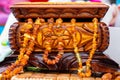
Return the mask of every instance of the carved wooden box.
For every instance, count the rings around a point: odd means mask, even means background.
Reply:
[[[105,49],[106,50],[109,44],[109,30],[107,26],[104,22],[100,22],[100,19],[103,18],[108,9],[108,6],[104,4],[100,3],[92,3],[88,2],[80,3],[76,3],[72,2],[64,3],[39,2],[35,3],[28,2],[26,3],[22,3],[14,4],[11,8],[13,14],[18,21],[12,25],[11,26],[9,32],[9,37],[10,45],[11,49],[16,52],[18,56],[17,60],[2,74],[6,77],[10,76],[10,77],[18,73],[24,68],[28,68],[30,66],[35,67],[49,71],[58,71],[62,72],[67,71],[72,71],[77,70],[77,73],[82,77],[87,77],[92,75],[93,71],[96,72],[112,72],[116,71],[118,66],[115,62],[111,60],[106,56],[102,53]],[[9,72],[14,72],[11,76]],[[107,61],[102,61],[107,58]],[[112,64],[108,63],[112,61]],[[112,65],[109,68],[108,65]]]
[[[108,6],[101,3],[49,3],[31,3],[27,2],[29,3],[22,3],[16,4],[11,7],[12,12],[19,22],[20,23],[15,23],[15,24],[11,26],[9,36],[10,34],[10,41],[11,47],[14,50],[19,50],[22,45],[23,39],[23,34],[27,32],[24,31],[27,29],[26,24],[27,26],[27,21],[28,19],[28,24],[30,27],[29,23],[32,23],[33,28],[29,27],[28,28],[32,30],[36,24],[40,26],[39,30],[35,33],[37,33],[36,37],[35,51],[44,51],[45,45],[45,41],[46,43],[49,37],[50,37],[51,46],[52,50],[56,50],[57,46],[59,42],[57,38],[60,37],[62,38],[61,42],[62,42],[65,49],[63,50],[68,51],[73,51],[73,39],[72,35],[74,31],[76,32],[76,36],[75,37],[77,41],[77,43],[76,43],[80,51],[89,51],[91,48],[93,34],[94,30],[94,26],[93,19],[96,18],[98,19],[98,23],[97,24],[98,28],[97,33],[97,51],[103,51],[108,47],[109,41],[109,32],[107,27],[105,23],[101,22],[99,22],[101,18],[103,18],[105,14],[108,9]],[[72,30],[73,25],[75,28],[75,30]],[[48,27],[50,29],[51,27],[51,32],[49,29],[48,31]],[[32,20],[34,21],[30,21],[30,17]],[[12,27],[12,26],[16,26],[17,27]],[[16,29],[12,29],[15,28],[17,28]],[[11,35],[15,35],[13,36],[11,36]]]

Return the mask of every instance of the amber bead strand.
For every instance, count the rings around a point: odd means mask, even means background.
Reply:
[[[22,58],[23,53],[24,55],[25,49],[26,48],[21,49],[20,50],[21,55],[20,53],[21,57],[19,55],[18,59],[15,63],[11,63],[13,64],[7,68],[2,74],[3,79],[5,80],[10,79],[10,77],[21,71],[22,67],[23,68],[19,63],[20,63],[20,59],[19,58]],[[31,23],[30,21],[29,23],[30,19],[28,19],[28,23],[24,23],[30,25],[31,25]],[[24,39],[26,43],[27,39],[27,38],[25,37]],[[28,45],[26,44],[25,44],[23,45]],[[30,27],[30,26],[29,25],[29,27]]]
[[[58,51],[59,51],[57,55],[54,59],[50,60],[52,59],[48,59],[48,55],[50,54],[48,54],[50,51],[48,46],[44,52],[43,57],[44,62],[45,62],[50,65],[53,65],[59,62],[60,58],[62,57],[64,53],[63,49],[62,44],[60,41],[58,44]]]
[[[72,33],[73,41],[73,45],[75,54],[78,61],[79,68],[78,69],[78,73],[82,78],[83,73],[81,72],[83,71],[82,60],[77,46],[78,44],[76,38],[75,26],[76,24],[75,25],[76,21],[77,20],[73,19],[71,21],[72,26],[72,30],[73,34]]]
[[[22,55],[18,57],[18,60],[9,67],[8,68],[6,71],[2,73],[2,76],[4,80],[10,79],[13,75],[15,75],[20,72],[27,63],[27,62],[29,58],[29,56],[32,52],[34,48],[34,42],[36,41],[34,41],[36,37],[37,31],[39,27],[39,25],[35,24],[34,28],[35,27],[33,30],[33,34],[32,37],[28,35],[26,34],[28,33],[24,34],[27,35],[27,36],[25,36],[24,35],[24,40],[23,45],[24,45],[20,50],[20,55]],[[25,45],[28,45],[28,48],[26,48],[27,46]],[[26,43],[29,41],[29,44]],[[29,39],[28,37],[29,36]]]
[[[36,19],[33,30],[33,32],[30,36],[29,40],[30,40],[27,48],[27,45],[26,47],[26,51],[22,59],[21,60],[21,65],[24,66],[26,65],[30,55],[34,49],[35,41],[36,36],[37,34],[37,30],[40,30],[38,29],[40,25],[39,26],[40,21],[39,23],[37,22],[41,19],[37,18],[39,19]]]
[[[31,36],[30,29],[33,28],[33,20],[29,18],[27,23],[24,24],[25,30],[24,34],[25,32],[24,37],[22,47],[20,49],[20,54],[18,56],[18,60],[14,63],[19,64],[20,64],[21,60],[24,56],[25,53],[27,49],[27,46],[30,44],[28,44],[30,40]]]
[[[93,39],[92,44],[92,48],[89,54],[89,58],[88,59],[86,62],[86,70],[84,70],[82,66],[82,62],[79,52],[78,54],[78,49],[75,45],[74,50],[76,54],[76,56],[78,60],[79,66],[78,71],[78,75],[79,73],[80,77],[90,77],[91,75],[91,68],[90,70],[91,64],[90,63],[95,52],[97,48],[97,33],[98,29],[97,24],[98,26],[98,22],[97,18],[94,18],[93,20],[94,28]]]
[[[82,78],[83,73],[81,72],[83,71],[82,60],[77,46],[78,44],[76,38],[76,30],[75,32],[76,20],[75,19],[71,19],[72,29],[72,31],[73,35],[72,33],[73,41],[74,52],[78,61],[79,68],[78,69],[78,73]]]
[[[59,38],[58,40],[58,44],[57,48],[59,52],[58,53],[54,58],[55,59],[48,59],[48,55],[50,55],[47,53],[51,52],[51,46],[50,42],[51,43],[49,39],[45,44],[45,46],[46,50],[44,51],[43,58],[44,62],[45,62],[50,65],[53,65],[59,62],[59,61],[63,55],[64,54],[63,45],[64,45],[62,41],[63,40]],[[56,26],[59,27],[60,27],[60,26],[62,23],[62,19],[60,18],[56,20]],[[52,23],[54,21],[52,17],[50,20],[49,18],[49,22],[51,20]],[[49,26],[50,29],[52,27],[50,23]],[[57,32],[56,33],[57,35]],[[60,40],[59,41],[59,39],[60,39]]]
[[[97,18],[94,18],[93,20],[94,28],[93,41],[92,40],[93,45],[92,43],[92,48],[89,54],[89,57],[87,61],[86,62],[86,73],[87,71],[86,76],[91,76],[91,69],[90,71],[91,64],[90,63],[93,57],[93,55],[94,55],[97,48],[97,40],[98,26],[98,22]]]
[[[29,40],[30,40],[27,48],[26,47],[26,51],[24,55],[23,54],[23,58],[20,59],[21,63],[19,64],[22,65],[24,67],[27,63],[27,62],[29,59],[29,57],[32,52],[34,48],[35,40],[37,33],[38,27],[39,29],[39,24],[38,24],[35,22],[33,30],[33,34],[31,34]],[[37,18],[36,22],[38,20]]]
[[[30,40],[28,46],[29,47],[25,49],[27,50],[23,56],[24,57],[20,59],[21,63],[19,63],[23,66],[25,66],[26,65],[30,55],[32,52],[34,48],[35,40],[37,33],[37,31],[39,27],[39,25],[35,23],[34,26],[33,30],[33,34],[30,36]]]
[[[73,35],[72,33],[73,41],[73,45],[75,54],[77,59],[78,59],[79,67],[83,68],[82,67],[82,60],[79,53],[77,45],[78,45],[76,38],[75,25],[76,27],[76,19],[71,19],[72,29],[72,31]]]

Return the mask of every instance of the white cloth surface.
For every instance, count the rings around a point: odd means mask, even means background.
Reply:
[[[120,27],[109,27],[110,35],[110,43],[108,49],[105,50],[104,53],[105,54],[107,55],[112,59],[119,64],[120,67]],[[13,15],[14,14],[10,14],[10,15],[4,29],[0,37],[0,44],[2,40],[7,39],[8,39],[8,32],[10,25],[14,23],[14,22],[18,22],[17,21]],[[1,43],[0,45],[0,57],[1,59],[1,55],[6,54],[2,52]],[[7,47],[6,51],[8,48],[8,50],[11,48]]]
[[[13,15],[12,12],[9,16],[5,26],[3,30],[1,35],[0,36],[0,62],[2,62],[5,58],[5,57],[10,55],[8,54],[10,54],[12,50],[10,49],[9,45],[4,46],[2,45],[2,41],[8,41],[8,34],[10,26],[11,25],[15,22],[17,21]]]
[[[108,26],[109,24],[112,19],[114,10],[116,6],[113,4],[114,5],[105,4],[109,6],[109,8],[103,19],[100,21],[106,23]]]
[[[107,55],[112,59],[119,64],[120,67],[120,27],[109,27],[110,35],[110,43],[108,47],[109,48],[105,50],[104,53],[105,54]]]

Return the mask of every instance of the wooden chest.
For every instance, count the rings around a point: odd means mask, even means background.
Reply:
[[[100,74],[108,72],[112,73],[118,70],[118,66],[119,65],[102,53],[104,52],[102,51],[106,50],[109,45],[109,30],[107,26],[104,22],[100,22],[101,18],[103,18],[109,7],[107,5],[100,3],[93,3],[87,2],[81,3],[69,2],[65,3],[49,2],[37,2],[33,3],[29,2],[24,2],[26,3],[21,3],[15,4],[11,6],[11,10],[14,15],[18,21],[12,25],[11,26],[9,30],[9,36],[10,46],[11,48],[14,52],[14,54],[7,58],[13,57],[17,59],[4,73],[3,71],[3,74],[5,78],[9,78],[15,75],[24,69],[26,71],[35,70],[36,68],[39,69],[38,72],[44,71],[46,72],[77,73],[78,73],[79,76],[84,77],[89,77],[93,75],[93,73],[100,73]],[[28,68],[32,67],[32,69]]]

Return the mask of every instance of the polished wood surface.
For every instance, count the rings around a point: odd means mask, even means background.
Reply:
[[[24,19],[32,17],[33,18],[41,17],[44,18],[52,18],[50,17],[55,18],[103,18],[109,7],[110,6],[100,3],[89,3],[91,2],[87,3],[88,2],[84,3],[76,3],[72,2],[66,3],[57,3],[53,2],[43,3],[39,2],[41,3],[27,2],[29,3],[25,3],[13,4],[15,5],[11,6],[11,9],[15,17],[20,21],[22,21]]]
[[[65,52],[69,52],[73,51],[73,42],[74,44],[72,34],[73,34],[72,27],[73,27],[71,22],[63,23],[61,24],[61,28],[59,28],[59,33],[61,36],[59,36],[58,33],[57,26],[55,22],[53,22],[51,28],[52,26],[51,30],[48,25],[50,23],[48,22],[44,23],[40,24],[42,25],[37,25],[40,26],[39,31],[37,31],[37,35],[36,35],[37,37],[34,51],[44,51],[45,47],[45,45],[44,45],[47,40],[50,40],[52,45],[51,44],[52,51],[57,51],[57,48],[56,50],[59,40],[57,40],[61,37],[62,41],[62,42],[64,45],[64,50]],[[92,43],[94,27],[92,22],[76,22],[75,25],[76,38],[78,45],[77,45],[79,49],[80,52],[84,52],[82,51],[88,52],[90,51],[92,47]],[[23,34],[25,34],[25,29],[28,29],[26,28],[28,27],[23,25],[28,23],[22,23],[18,22],[20,23],[15,23],[12,25],[11,26],[9,32],[9,37],[10,45],[11,49],[15,50],[19,50],[20,48],[23,44]],[[106,24],[101,22],[99,23],[98,24],[98,31],[97,36],[98,34],[97,41],[97,50],[95,51],[101,52],[105,50],[106,50],[109,45],[109,30]],[[34,26],[33,27],[34,29]],[[52,31],[49,31],[50,30]]]

